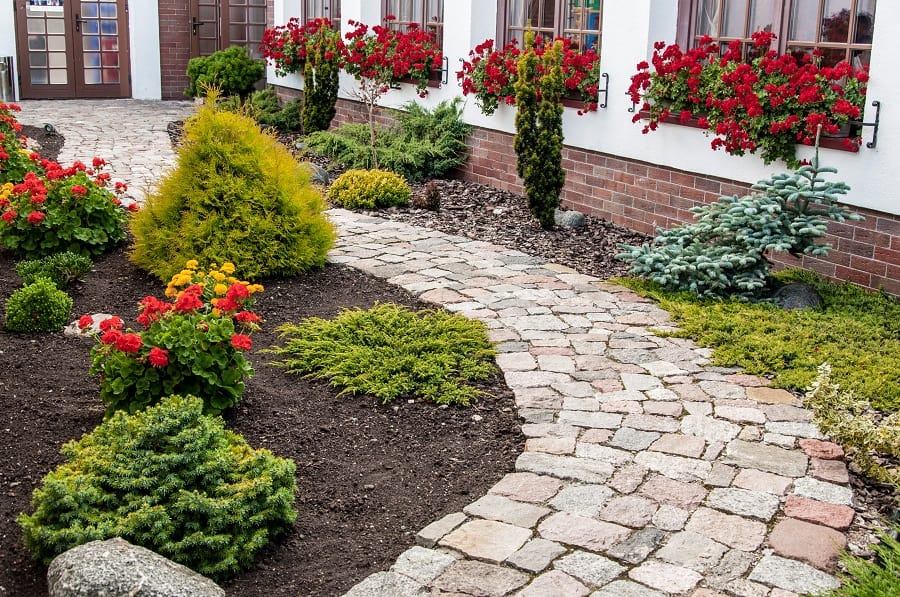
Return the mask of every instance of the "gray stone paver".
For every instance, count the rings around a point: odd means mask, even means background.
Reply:
[[[511,473],[469,507],[426,527],[390,571],[375,573],[347,594],[381,596],[457,593],[489,595],[568,593],[616,596],[755,594],[777,597],[823,591],[837,585],[835,577],[800,560],[770,553],[771,522],[791,517],[843,531],[851,523],[853,496],[839,465],[823,464],[822,460],[840,460],[844,452],[821,436],[797,397],[738,370],[710,366],[710,349],[698,348],[686,339],[656,337],[650,329],[674,329],[667,313],[630,291],[522,253],[486,243],[341,210],[328,212],[341,233],[330,259],[367,271],[437,304],[486,322],[499,349],[498,363],[515,393],[526,436],[534,439]],[[126,100],[23,101],[19,120],[25,124],[53,124],[66,138],[60,162],[105,157],[112,179],[128,183],[131,198],[142,202],[145,190],[175,161],[165,126],[196,111],[193,103]],[[470,546],[470,540],[482,545],[469,555],[452,546]]]

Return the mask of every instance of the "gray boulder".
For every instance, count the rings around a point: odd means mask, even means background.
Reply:
[[[574,210],[564,210],[556,209],[554,213],[554,221],[557,226],[572,228],[579,228],[584,226],[586,222],[584,213]]]
[[[795,282],[784,285],[775,292],[772,297],[773,301],[778,305],[787,310],[819,309],[823,307],[824,303],[818,291],[810,284],[803,282]]]
[[[48,570],[49,597],[124,597],[128,596],[153,597],[224,597],[225,591],[209,579],[184,566],[173,562],[143,547],[135,546],[119,537],[103,541],[93,541],[71,549],[59,555],[52,561]]]

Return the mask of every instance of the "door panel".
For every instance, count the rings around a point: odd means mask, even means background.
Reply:
[[[209,55],[232,45],[240,45],[248,48],[252,56],[256,58],[261,57],[259,46],[266,27],[266,0],[191,0],[192,20],[192,57]]]
[[[16,0],[16,23],[22,97],[36,99],[45,98],[130,97],[129,45],[128,41],[127,0]]]

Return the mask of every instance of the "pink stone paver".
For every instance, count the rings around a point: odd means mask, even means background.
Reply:
[[[768,541],[776,553],[781,556],[800,560],[821,569],[832,569],[836,563],[841,550],[846,547],[847,543],[846,537],[841,533],[831,528],[813,524],[792,518],[788,518],[779,522],[772,531]]]
[[[840,445],[834,443],[815,439],[800,439],[799,444],[805,453],[812,458],[829,459],[839,459],[844,457],[844,452]]]
[[[855,511],[849,506],[826,503],[796,495],[788,495],[784,507],[784,511],[787,516],[809,522],[828,526],[840,530],[845,530],[849,528],[855,516]]]

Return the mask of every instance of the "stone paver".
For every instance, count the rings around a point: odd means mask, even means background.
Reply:
[[[512,470],[484,496],[475,496],[471,505],[425,527],[415,537],[420,546],[404,551],[390,571],[375,573],[347,593],[355,596],[561,594],[628,597],[744,595],[779,597],[821,592],[837,585],[835,577],[820,569],[834,560],[804,551],[796,537],[808,536],[837,545],[853,518],[853,494],[846,481],[842,449],[822,437],[799,400],[789,392],[767,387],[767,380],[710,365],[710,350],[697,348],[687,339],[657,337],[650,329],[671,326],[667,313],[628,290],[506,248],[342,210],[328,212],[340,235],[329,259],[381,276],[424,299],[488,323],[499,354],[497,361],[514,393],[529,445]],[[95,101],[24,101],[19,119],[26,124],[52,123],[66,138],[61,161],[103,156],[114,180],[126,181],[136,202],[174,161],[165,126],[196,111],[192,102]]]

